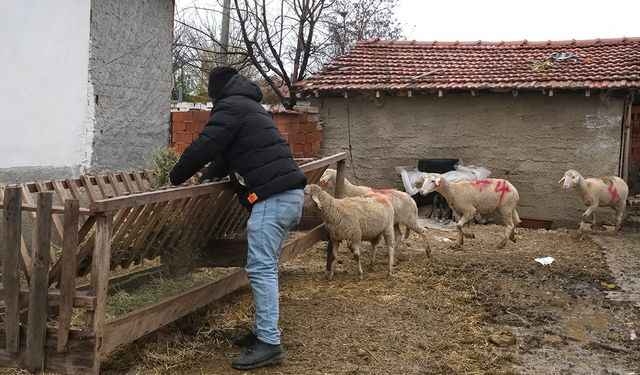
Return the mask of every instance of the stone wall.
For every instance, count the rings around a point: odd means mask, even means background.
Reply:
[[[95,114],[95,128],[94,145],[91,169],[95,171],[106,169],[118,170],[143,167],[156,149],[169,145],[170,100],[172,84],[172,60],[171,51],[173,36],[173,0],[148,0],[126,1],[91,0],[91,43],[89,73],[94,90]]]
[[[622,99],[602,98],[597,95],[585,97],[584,93],[557,93],[552,97],[537,93],[519,95],[483,93],[474,97],[469,94],[447,94],[441,98],[431,95],[415,95],[411,97],[384,97],[377,101],[374,97],[320,98],[315,100],[323,119],[325,139],[321,152],[326,155],[351,149],[352,158],[347,162],[347,176],[353,182],[374,187],[403,187],[395,166],[417,166],[418,159],[435,158],[460,158],[466,165],[473,164],[490,168],[493,177],[510,179],[520,193],[519,213],[522,217],[552,219],[557,224],[576,224],[583,209],[576,193],[563,191],[557,183],[566,169],[576,169],[586,176],[617,175],[619,166],[622,113],[624,104]]]

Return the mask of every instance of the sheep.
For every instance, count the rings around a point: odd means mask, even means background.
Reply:
[[[620,231],[628,195],[628,187],[624,180],[618,177],[612,176],[606,176],[598,178],[583,178],[576,170],[567,170],[559,183],[564,181],[563,188],[568,190],[573,186],[588,209],[583,213],[577,236],[580,240],[583,236],[582,230],[584,221],[585,223],[592,216],[592,230],[596,228],[596,219],[595,210],[599,207],[611,207],[615,212],[615,231],[616,235]]]
[[[427,236],[429,232],[418,223],[418,211],[417,204],[408,193],[393,189],[375,189],[365,186],[352,185],[345,177],[344,182],[344,187],[345,197],[354,197],[363,196],[374,193],[383,195],[388,198],[392,205],[394,210],[394,234],[397,248],[402,236],[400,228],[400,224],[406,226],[405,239],[409,237],[411,230],[421,235],[425,244],[425,251],[427,256],[432,255]],[[328,168],[322,175],[320,181],[320,186],[326,190],[334,190],[337,176],[337,170]]]
[[[334,269],[340,243],[344,240],[353,254],[358,264],[358,273],[361,280],[363,273],[360,260],[360,247],[362,241],[371,241],[372,247],[371,268],[373,268],[377,243],[384,237],[389,257],[389,275],[392,274],[394,262],[394,212],[390,202],[385,196],[374,194],[358,197],[350,197],[342,199],[334,198],[319,186],[314,184],[306,185],[305,192],[317,206],[320,216],[325,222],[333,248],[333,256],[327,276],[330,281],[333,277]]]
[[[452,209],[460,219],[457,224],[459,235],[456,247],[462,247],[465,235],[462,228],[468,221],[473,219],[477,213],[499,212],[503,218],[506,229],[504,238],[497,244],[497,248],[503,248],[509,239],[515,242],[515,227],[521,222],[516,209],[519,199],[518,192],[509,181],[501,179],[482,179],[473,181],[449,182],[440,174],[428,173],[424,178],[422,186],[419,190],[421,194],[425,195],[431,191],[435,190],[443,195]]]

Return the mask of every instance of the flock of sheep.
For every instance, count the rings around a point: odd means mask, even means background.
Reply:
[[[346,243],[357,263],[359,277],[362,278],[363,272],[360,258],[362,242],[370,242],[372,246],[371,268],[374,264],[377,244],[384,239],[389,257],[388,264],[388,271],[391,276],[395,260],[395,253],[402,236],[401,225],[406,227],[405,238],[413,231],[422,236],[427,256],[431,254],[427,230],[418,224],[418,211],[416,203],[408,193],[393,189],[373,189],[369,187],[353,185],[345,178],[344,185],[345,198],[337,199],[326,192],[335,189],[337,174],[335,169],[327,169],[320,179],[319,185],[311,184],[305,188],[305,192],[318,208],[319,215],[325,222],[333,248],[333,259],[327,274],[328,279],[332,280],[339,247],[342,242]],[[441,174],[429,173],[423,177],[419,190],[422,195],[435,190],[443,195],[458,218],[457,227],[459,234],[454,247],[461,247],[465,237],[474,238],[472,233],[464,233],[463,226],[478,214],[499,213],[506,228],[505,235],[497,245],[498,249],[504,247],[508,240],[516,241],[515,228],[521,222],[516,209],[519,199],[517,189],[507,180],[489,178],[471,181],[449,182]],[[615,234],[620,230],[628,194],[627,184],[621,179],[617,177],[583,178],[576,170],[567,170],[560,181],[565,189],[575,188],[584,203],[588,207],[582,218],[578,232],[578,237],[583,238],[583,224],[592,218],[593,229],[596,223],[595,210],[599,207],[612,207],[615,212]]]

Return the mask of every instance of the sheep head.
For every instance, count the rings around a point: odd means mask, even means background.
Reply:
[[[567,170],[562,178],[557,182],[561,184],[564,180],[563,187],[564,189],[568,189],[577,184],[581,177],[581,176],[577,171],[573,170]]]
[[[310,196],[313,201],[317,206],[319,208],[321,207],[320,198],[319,200],[319,195],[323,193],[323,192],[322,188],[318,185],[314,184],[310,184],[305,187],[304,191],[306,195]]]
[[[334,169],[327,168],[321,177],[319,182],[319,186],[324,189],[332,189],[335,184],[337,173],[338,172]]]
[[[424,176],[422,185],[419,189],[419,191],[422,195],[426,195],[431,192],[436,190],[442,186],[444,179],[442,175],[434,173],[429,173]]]

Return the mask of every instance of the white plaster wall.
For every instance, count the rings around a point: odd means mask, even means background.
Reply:
[[[87,167],[90,160],[93,135],[93,96],[88,77],[90,17],[91,2],[87,0],[10,0],[3,1],[0,13],[0,130],[0,168],[39,166],[61,167],[66,166]]]

